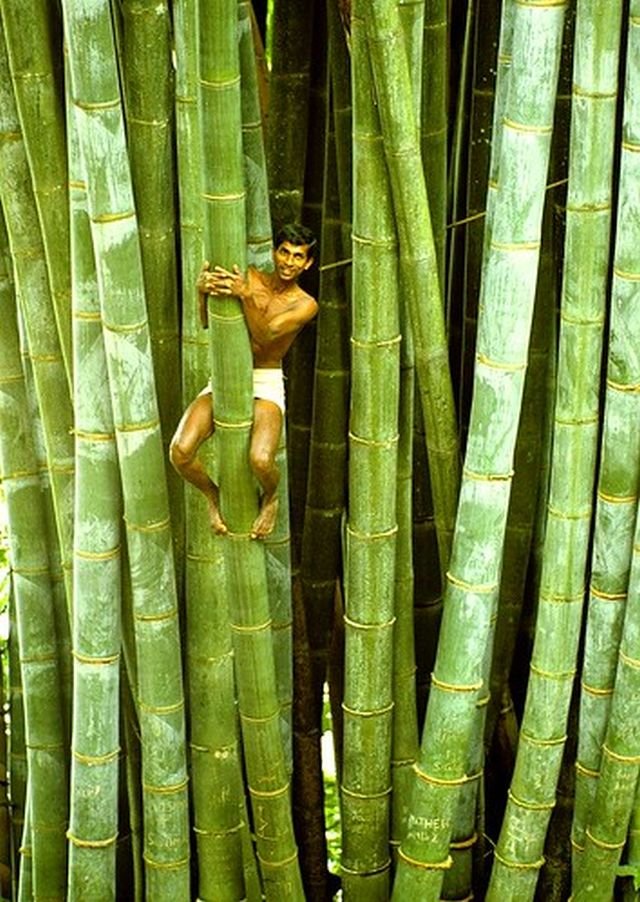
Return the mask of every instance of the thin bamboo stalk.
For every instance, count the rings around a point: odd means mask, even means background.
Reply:
[[[437,263],[441,297],[445,283],[445,234],[447,203],[447,156],[448,134],[447,112],[448,100],[448,55],[447,0],[425,0],[423,18],[424,27],[422,73],[421,114],[415,121],[420,124],[420,143],[426,182],[434,246]],[[417,81],[420,70],[411,74]]]
[[[524,2],[515,11],[513,68],[501,143],[500,181],[484,278],[485,287],[477,353],[473,407],[451,563],[447,576],[444,612],[420,758],[416,769],[408,835],[402,846],[393,896],[397,902],[420,895],[423,900],[438,899],[444,871],[450,863],[447,853],[460,788],[480,775],[467,773],[470,750],[478,720],[476,708],[487,665],[503,552],[504,535],[512,476],[513,456],[521,404],[537,272],[540,234],[564,9],[563,5],[541,6]],[[530,66],[534,34],[536,66]],[[521,177],[526,165],[527,179]]]
[[[24,828],[27,784],[27,765],[24,714],[23,696],[20,670],[17,625],[15,606],[15,593],[11,584],[9,591],[9,713],[11,724],[9,740],[9,762],[11,806],[12,891],[12,898],[16,898],[17,894],[20,843]]]
[[[143,282],[138,233],[126,147],[110,10],[104,0],[91,0],[85,4],[63,3],[75,112],[86,175],[88,197],[119,462],[123,489],[138,668],[137,696],[142,740],[142,772],[144,811],[144,852],[148,895],[154,899],[179,898],[189,894],[189,862],[185,730],[177,604],[167,492]]]

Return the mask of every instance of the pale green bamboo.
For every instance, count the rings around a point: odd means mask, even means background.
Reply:
[[[441,566],[443,573],[448,564],[459,483],[458,443],[444,324],[444,314],[426,189],[412,107],[412,89],[397,8],[393,0],[373,0],[367,20],[367,33],[393,195],[394,208],[399,234],[400,264],[414,338],[417,374],[424,417]]]
[[[71,568],[73,513],[73,443],[71,435],[73,416],[68,384],[54,318],[41,233],[36,210],[30,173],[9,74],[3,33],[0,42],[0,194],[5,214],[17,293],[25,326],[36,389],[37,402],[41,416],[56,519],[56,525],[68,604],[71,598]]]
[[[24,692],[25,730],[30,792],[31,821],[25,828],[31,836],[34,898],[63,899],[66,884],[67,760],[64,736],[51,582],[43,501],[23,372],[20,357],[15,297],[5,275],[0,291],[2,321],[0,359],[0,467],[8,513],[9,545],[16,604],[21,673]]]
[[[12,870],[11,829],[11,805],[9,795],[9,776],[8,737],[7,732],[8,720],[7,716],[8,704],[7,689],[9,685],[8,656],[8,643],[4,638],[0,644],[0,886],[4,895],[4,889],[9,887]]]
[[[356,0],[352,8],[351,29],[354,141],[354,193],[352,317],[351,334],[352,369],[349,425],[348,510],[345,569],[345,649],[344,726],[342,781],[342,883],[345,900],[382,900],[388,898],[390,870],[389,843],[391,774],[390,769],[393,696],[393,637],[396,539],[396,492],[399,386],[399,314],[397,241],[378,113],[374,104],[372,75],[368,56],[364,5]]]
[[[258,854],[266,899],[303,899],[303,893],[292,826],[286,764],[279,729],[279,712],[263,545],[249,538],[251,525],[257,513],[257,495],[247,459],[253,407],[251,380],[252,360],[246,325],[237,299],[219,297],[209,303],[210,340],[212,355],[212,381],[215,409],[221,511],[229,530],[225,543],[225,561],[233,605],[230,609],[237,692],[249,793],[251,798]],[[245,193],[242,163],[241,112],[236,0],[200,0],[200,21],[216,21],[216,29],[200,38],[200,88],[203,146],[203,190],[208,253],[217,265],[245,267],[246,240]]]
[[[20,123],[24,138],[33,184],[35,201],[42,230],[44,252],[51,291],[51,299],[68,385],[71,391],[71,312],[69,246],[69,216],[66,201],[67,179],[67,165],[64,126],[64,105],[61,57],[58,48],[60,25],[58,8],[44,0],[5,0],[0,9],[7,42],[10,71],[15,90]]]
[[[122,499],[102,331],[95,265],[87,207],[86,193],[76,129],[69,129],[70,198],[76,482],[75,491],[73,643],[74,663],[72,755],[70,791],[68,900],[85,899],[92,893],[104,901],[116,899],[116,845],[118,826],[119,705]]]
[[[576,770],[576,798],[572,837],[576,866],[585,841],[585,832],[597,786],[597,780],[615,676],[616,662],[624,615],[640,474],[640,439],[637,428],[638,397],[631,387],[638,381],[637,350],[633,342],[637,329],[632,312],[637,301],[633,276],[639,268],[635,244],[640,236],[634,212],[638,205],[636,185],[637,167],[634,151],[639,139],[640,127],[634,89],[637,67],[638,28],[631,19],[629,25],[624,124],[619,183],[618,218],[612,289],[604,425],[602,436],[584,656],[581,685],[580,724]]]
[[[578,648],[591,519],[599,421],[599,389],[609,261],[613,149],[621,5],[611,6],[609,17],[600,16],[592,0],[581,0],[578,6],[567,216],[558,364],[549,495],[535,637],[525,709],[522,722],[515,769],[496,855],[488,898],[496,901],[533,898],[560,770]],[[587,158],[583,148],[596,142]],[[567,460],[571,461],[570,479],[567,474]]]
[[[444,613],[419,763],[416,767],[408,834],[401,850],[393,897],[396,902],[419,896],[427,902],[438,899],[444,870],[450,865],[447,851],[460,788],[479,774],[468,774],[468,763],[478,721],[476,706],[483,684],[499,583],[516,436],[521,404],[538,262],[538,255],[564,9],[562,5],[546,6],[524,2],[515,9],[513,62],[501,144],[500,179],[484,276],[485,287],[478,342],[472,416],[452,556],[447,578]],[[521,178],[526,164],[527,180]],[[530,63],[535,52],[536,66]]]
[[[146,888],[149,899],[185,898],[189,892],[189,862],[185,730],[177,604],[163,451],[158,414],[137,227],[126,147],[110,10],[104,0],[87,0],[86,4],[63,3],[75,114],[87,181],[87,190],[119,462],[123,488],[138,670],[137,697],[141,728]]]
[[[427,26],[425,12],[426,0],[398,0],[398,5],[400,20],[402,27],[409,68],[414,82],[414,106],[415,122],[420,124],[422,112],[422,96],[423,90],[432,87],[429,77],[423,70],[423,56],[425,45],[425,38],[429,38],[431,34],[425,34]]]
[[[637,516],[623,629],[618,655],[614,690],[606,733],[602,747],[601,767],[596,793],[585,834],[585,850],[578,860],[573,875],[572,902],[598,901],[613,898],[618,863],[627,840],[627,833],[634,805],[636,787],[640,770],[640,517]],[[632,175],[623,164],[622,178]],[[632,43],[629,59],[633,58],[634,48]],[[637,76],[637,68],[632,65],[633,74]]]

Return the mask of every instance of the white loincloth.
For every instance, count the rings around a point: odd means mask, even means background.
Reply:
[[[282,368],[257,368],[253,369],[253,394],[254,398],[269,401],[276,404],[284,415],[285,409],[285,399],[284,378]],[[210,382],[199,394],[200,396],[212,393]]]

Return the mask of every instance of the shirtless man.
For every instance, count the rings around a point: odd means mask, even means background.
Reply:
[[[297,334],[317,313],[317,302],[297,285],[298,277],[312,265],[316,240],[311,230],[299,225],[287,225],[277,233],[273,255],[275,269],[272,274],[249,267],[245,277],[236,265],[231,272],[217,265],[211,270],[205,262],[197,281],[202,326],[207,329],[207,295],[234,296],[240,300],[250,336],[253,359],[254,412],[249,454],[251,466],[260,486],[262,494],[259,513],[251,529],[251,538],[263,538],[271,533],[276,522],[279,473],[275,458],[281,434],[284,412],[284,384],[281,363]],[[211,528],[218,535],[228,531],[220,512],[218,487],[210,478],[198,456],[200,445],[214,433],[213,398],[208,385],[185,410],[171,443],[170,460],[177,471],[204,494],[208,503]]]

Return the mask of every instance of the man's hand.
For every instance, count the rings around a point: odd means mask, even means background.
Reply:
[[[209,262],[205,261],[199,274],[196,283],[198,294],[200,318],[203,328],[208,328],[207,295],[232,296],[242,298],[248,288],[245,277],[238,266],[235,264],[231,272],[217,265],[211,271]]]

